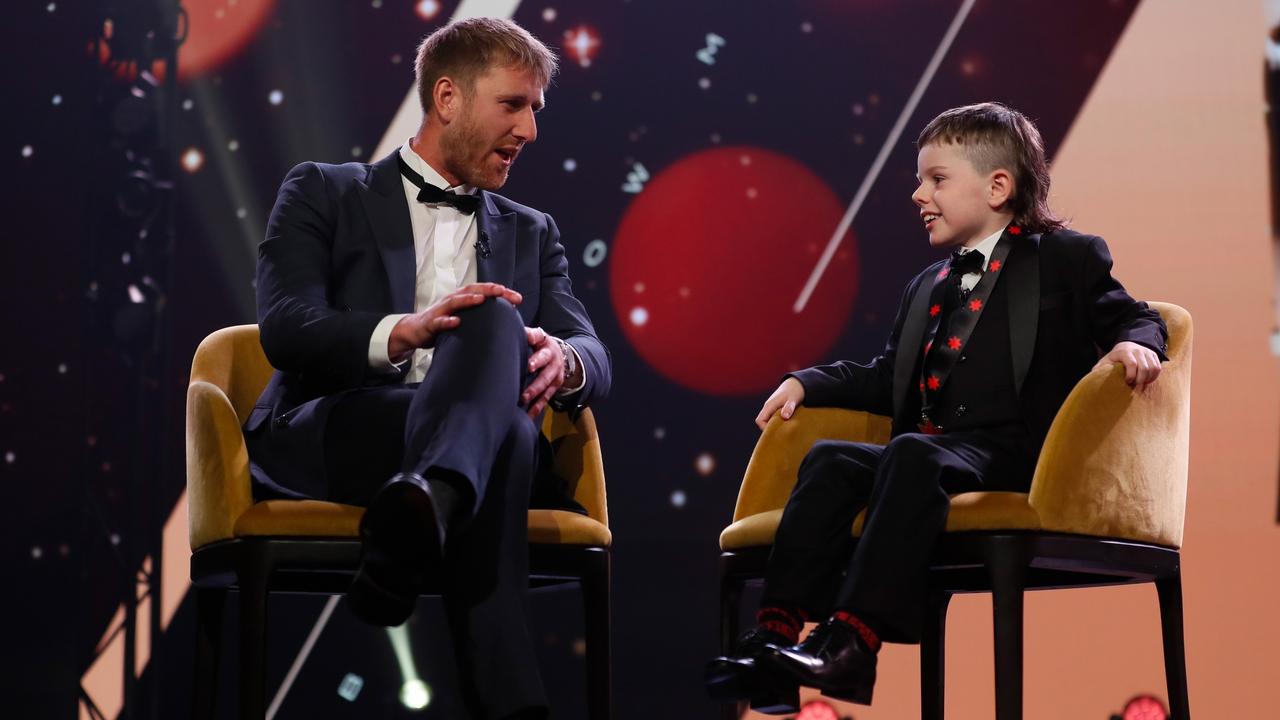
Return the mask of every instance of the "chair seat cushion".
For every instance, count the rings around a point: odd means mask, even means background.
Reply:
[[[237,519],[233,530],[237,537],[285,536],[300,537],[356,537],[365,508],[315,500],[270,500],[254,504]],[[611,533],[608,527],[593,519],[577,513],[557,510],[530,510],[529,515],[529,542],[543,544],[560,544],[610,546]]]
[[[598,521],[584,515],[570,511],[537,509],[529,511],[528,539],[530,543],[541,544],[585,545],[607,547],[611,545],[611,531],[607,526]]]
[[[945,530],[949,532],[983,530],[1043,530],[1039,516],[1029,504],[1027,493],[1001,492],[970,492],[953,496]],[[781,508],[745,517],[726,527],[720,537],[721,550],[735,550],[772,545],[782,514]],[[858,513],[851,530],[854,536],[860,535],[866,513]]]

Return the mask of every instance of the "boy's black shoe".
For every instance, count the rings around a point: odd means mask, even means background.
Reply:
[[[768,714],[791,714],[799,711],[799,694],[797,684],[776,673],[764,671],[756,661],[770,648],[785,647],[792,642],[784,635],[757,626],[742,634],[738,639],[734,653],[713,659],[706,665],[705,684],[710,697],[720,702],[734,702],[749,699],[751,709]]]
[[[825,695],[837,699],[870,706],[876,675],[877,656],[867,646],[856,630],[847,623],[830,619],[817,627],[800,643],[790,647],[768,646],[758,659],[758,664],[764,669],[778,673],[801,685],[816,687]]]
[[[446,530],[444,520],[439,517],[427,480],[414,473],[401,473],[394,476],[378,491],[361,521],[360,530],[362,545],[360,566],[347,593],[348,602],[357,616],[372,624],[386,626],[400,625],[410,616],[427,577],[436,574],[440,566]]]

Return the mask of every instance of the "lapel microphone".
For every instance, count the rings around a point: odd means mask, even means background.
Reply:
[[[475,243],[475,247],[480,257],[486,259],[490,257],[491,253],[487,235],[482,229],[478,234],[478,238]]]

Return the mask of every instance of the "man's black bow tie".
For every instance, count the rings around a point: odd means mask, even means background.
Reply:
[[[413,184],[419,188],[417,199],[420,202],[435,204],[448,204],[464,214],[472,214],[478,209],[480,201],[478,194],[471,195],[449,192],[426,182],[424,178],[410,167],[401,155],[397,154],[397,158],[402,174]]]
[[[978,251],[970,251],[966,253],[962,253],[958,250],[952,252],[949,264],[952,272],[962,276],[969,273],[982,273],[984,266],[984,255]]]

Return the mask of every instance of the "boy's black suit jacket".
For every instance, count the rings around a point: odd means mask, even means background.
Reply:
[[[1132,341],[1153,349],[1164,361],[1168,331],[1158,313],[1134,298],[1111,276],[1112,260],[1103,238],[1061,229],[1048,234],[1006,235],[1014,243],[999,282],[1006,284],[1013,377],[1021,416],[1039,448],[1056,413],[1073,387],[1117,341]],[[920,421],[917,383],[927,323],[932,280],[948,261],[942,260],[925,269],[908,283],[889,339],[881,355],[866,364],[843,361],[791,373],[805,387],[804,405],[845,407],[893,417],[893,435],[916,431]]]
[[[344,390],[402,383],[409,363],[398,373],[380,373],[369,368],[369,341],[375,327],[387,314],[414,312],[416,276],[415,249],[408,204],[396,157],[398,150],[375,164],[299,164],[284,178],[264,239],[259,248],[256,295],[262,346],[275,372],[244,426],[252,434],[270,420],[275,440],[269,445],[290,458],[256,458],[254,478],[272,494],[293,496],[299,484],[284,478],[266,478],[260,467],[290,468],[301,455],[320,452],[327,410]],[[478,222],[477,281],[499,283],[520,293],[524,299],[517,308],[527,327],[538,326],[573,345],[584,365],[586,386],[570,398],[574,411],[607,394],[611,381],[611,359],[596,334],[584,307],[572,292],[567,261],[555,222],[548,215],[482,190]]]

